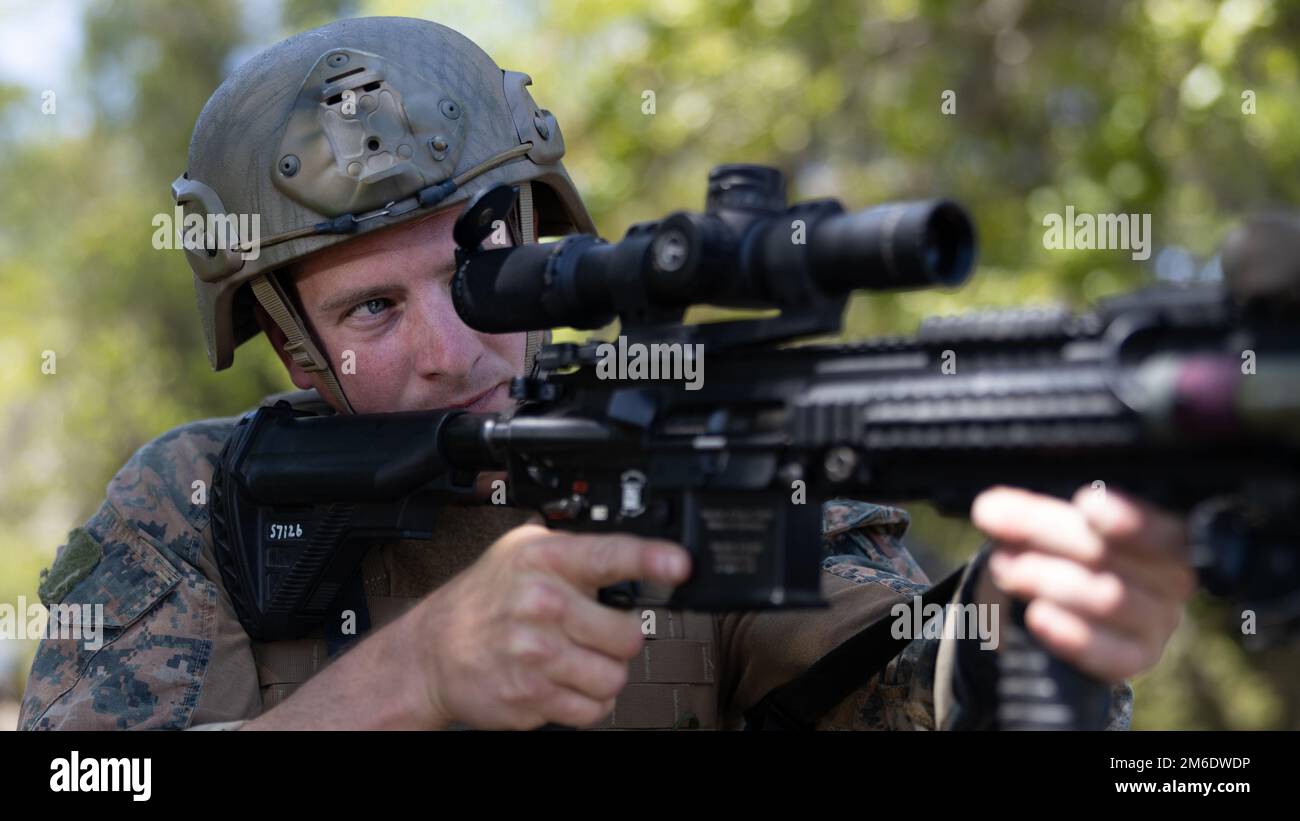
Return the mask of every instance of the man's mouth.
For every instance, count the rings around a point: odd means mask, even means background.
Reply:
[[[494,399],[497,390],[501,388],[504,383],[499,383],[477,395],[459,402],[444,403],[444,409],[465,409],[472,412],[480,411]]]

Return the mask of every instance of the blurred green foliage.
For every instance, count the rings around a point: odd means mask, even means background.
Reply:
[[[963,201],[976,217],[982,247],[975,279],[957,292],[856,297],[845,336],[909,332],[923,315],[1052,299],[1077,304],[1165,276],[1197,277],[1231,221],[1254,207],[1299,201],[1300,103],[1295,4],[1265,0],[1098,0],[1078,4],[1013,0],[754,0],[573,0],[569,2],[224,0],[92,2],[83,7],[83,47],[70,86],[55,88],[59,110],[42,114],[42,87],[0,85],[0,215],[0,600],[34,599],[37,574],[69,529],[94,512],[107,481],[134,449],[175,424],[240,411],[265,394],[291,386],[262,340],[243,346],[231,372],[209,373],[183,255],[151,248],[152,215],[170,210],[169,183],[183,170],[190,129],[206,98],[235,64],[284,36],[346,14],[397,14],[438,20],[474,38],[504,67],[531,73],[538,103],[557,112],[569,150],[566,162],[606,237],[675,208],[702,206],[708,168],[728,160],[767,163],[786,171],[792,200],[833,195],[854,209],[887,200],[943,195]],[[1138,683],[1137,727],[1300,728],[1300,697],[1292,651],[1247,657],[1231,639],[1233,615],[1199,601],[1156,671]],[[1154,255],[1142,264],[1123,251],[1047,251],[1042,244],[1042,217],[1070,205],[1079,211],[1153,214]],[[981,537],[964,521],[940,518],[917,504],[913,537],[950,563],[976,549]],[[60,114],[88,111],[83,127],[67,128]],[[56,352],[57,372],[41,372],[44,351]],[[954,92],[955,113],[943,113],[944,92]]]

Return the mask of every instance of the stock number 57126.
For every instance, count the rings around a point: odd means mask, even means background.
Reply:
[[[269,533],[268,535],[270,540],[279,540],[299,538],[303,537],[303,528],[301,523],[271,523],[269,526]]]

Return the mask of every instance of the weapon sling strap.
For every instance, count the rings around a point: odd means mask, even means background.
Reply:
[[[814,730],[818,719],[830,711],[879,672],[909,643],[910,639],[891,636],[892,619],[881,618],[822,656],[800,676],[775,688],[744,713],[747,730]],[[953,597],[965,568],[964,564],[923,594],[921,608],[933,603],[941,606]]]

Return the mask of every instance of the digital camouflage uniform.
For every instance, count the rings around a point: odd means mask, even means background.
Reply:
[[[321,638],[261,645],[251,641],[239,624],[214,561],[208,507],[193,502],[197,480],[209,487],[219,452],[238,419],[233,417],[188,423],[143,446],[107,486],[107,498],[88,523],[71,533],[40,589],[45,603],[104,604],[105,625],[102,648],[90,652],[76,639],[44,639],[39,646],[21,708],[20,729],[149,729],[232,728],[272,707],[328,661]],[[930,581],[901,542],[910,520],[902,509],[836,499],[825,506],[823,580],[828,609],[734,613],[719,615],[656,611],[657,631],[629,666],[629,682],[606,727],[742,727],[742,712],[773,688],[797,676],[824,653],[929,587]],[[527,510],[482,506],[445,509],[444,526],[433,543],[401,542],[372,548],[363,565],[373,630],[388,622],[473,561],[495,539],[527,517]],[[819,728],[928,729],[951,724],[952,639],[916,639],[867,684],[820,721]],[[1127,728],[1131,709],[1131,689],[1118,685],[1110,727]]]

